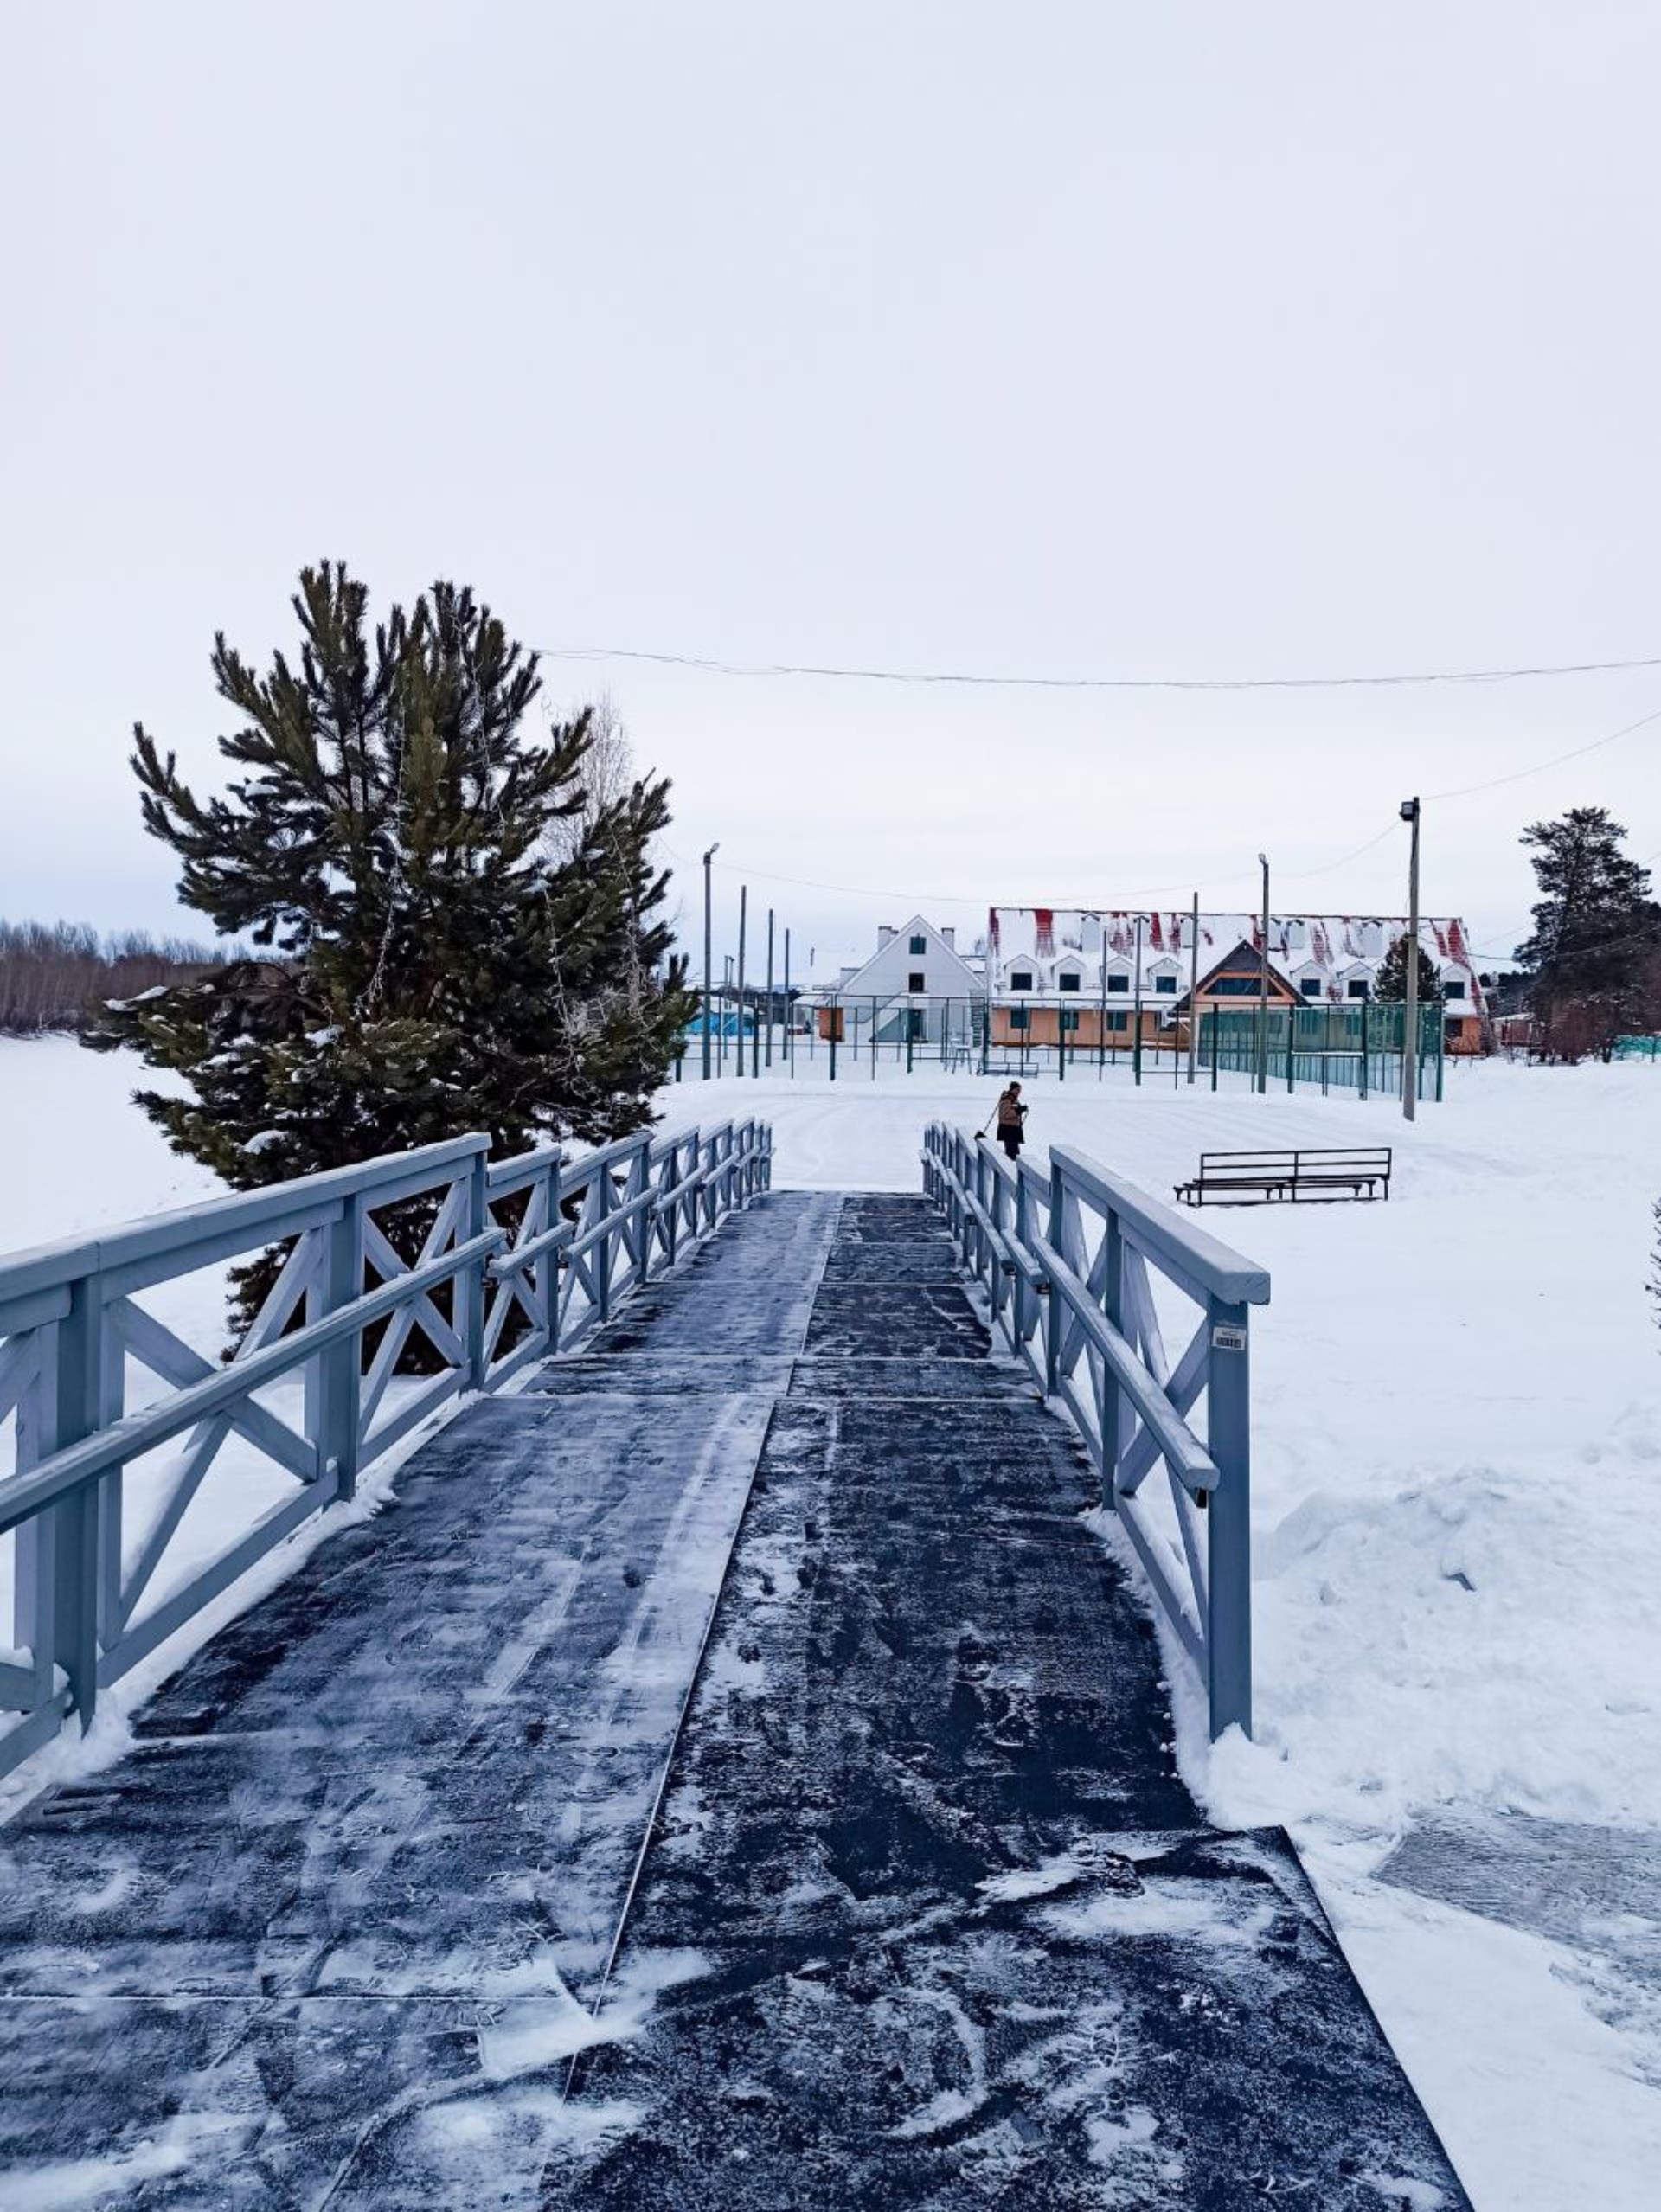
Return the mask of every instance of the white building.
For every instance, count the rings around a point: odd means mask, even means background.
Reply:
[[[881,926],[875,952],[863,965],[843,969],[836,984],[820,991],[819,1027],[821,1035],[850,1039],[854,1031],[869,1037],[874,1023],[877,1043],[910,1039],[935,1045],[969,1042],[970,1008],[984,992],[981,971],[957,951],[954,929],[936,927],[919,914],[901,927]]]

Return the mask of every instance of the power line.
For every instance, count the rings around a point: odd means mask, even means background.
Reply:
[[[1525,779],[1584,756],[1661,721],[1661,708],[1657,708],[1610,734],[1540,763],[1473,785],[1424,795],[1427,801],[1456,798],[1479,793]]]
[[[1043,904],[1058,909],[1094,913],[1106,912],[1093,900],[987,898],[984,894],[971,896],[833,883],[821,880],[799,878],[746,866],[741,861],[715,862],[717,870],[750,881],[774,882],[864,899],[915,905],[918,911],[933,907],[959,907],[979,912],[991,907],[1012,907]],[[1251,870],[1222,877],[1121,890],[1125,901],[1167,896],[1172,897],[1216,889],[1247,880]],[[1348,865],[1396,832],[1401,824],[1394,819],[1360,848],[1311,870],[1283,871],[1283,880],[1299,881],[1331,873]]]
[[[919,670],[779,662],[738,663],[706,656],[629,648],[538,646],[532,649],[543,658],[568,661],[615,661],[678,668],[732,677],[802,677],[909,685],[1074,690],[1253,691],[1370,688],[1488,683],[1661,668],[1661,656],[1580,663],[1434,671],[1256,677],[1078,676],[983,673],[953,670]]]

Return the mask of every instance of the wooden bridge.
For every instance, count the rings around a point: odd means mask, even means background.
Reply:
[[[810,2208],[970,2206],[1456,2208],[1466,2202],[1283,1835],[1212,1831],[1174,1771],[1170,1705],[1148,1600],[1196,1602],[1181,1662],[1212,1667],[1239,1635],[1188,1516],[1152,1586],[1092,1525],[1106,1487],[1157,1548],[1143,1462],[1158,1459],[1209,1516],[1228,1475],[1183,1423],[1219,1322],[1145,1394],[1164,1359],[1147,1266],[1161,1224],[1108,1177],[1093,1247],[1066,1193],[1042,1230],[948,1132],[929,1133],[927,1196],[771,1194],[763,1133],[622,1148],[584,1170],[453,1170],[416,1253],[363,1239],[363,1202],[298,1187],[320,1267],[341,1203],[395,1314],[429,1298],[446,1252],[525,1293],[495,1330],[490,1282],[417,1321],[449,1337],[452,1387],[514,1359],[516,1388],[468,1403],[406,1465],[393,1503],[336,1533],[193,1657],[140,1712],[125,1757],[44,1791],[0,1833],[0,2201],[13,2206]],[[105,1421],[0,1483],[12,1527],[79,1504],[96,1575],[99,1488],[131,1455],[97,1439],[146,1420],[200,1458],[205,1421],[247,1413],[231,1369],[174,1388],[226,1395]],[[61,1356],[85,1362],[89,1292],[53,1322],[53,1266],[0,1277],[18,1398]],[[293,1432],[315,1484],[375,1426],[317,1382]],[[74,1598],[58,1524],[36,1540],[97,1674],[127,1630],[118,1606]],[[98,1311],[130,1295],[135,1255],[113,1240],[99,1253]],[[337,1343],[322,1293],[316,1318],[283,1339],[317,1371]],[[76,1694],[57,1660],[19,1728]],[[54,1632],[37,1574],[22,1621]],[[994,1293],[972,1301],[965,1257]]]

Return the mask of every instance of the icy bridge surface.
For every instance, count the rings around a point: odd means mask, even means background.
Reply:
[[[1208,1830],[1173,1771],[1157,1648],[1137,1598],[1079,1517],[1093,1501],[1082,1459],[1012,1371],[997,1363],[922,1201],[775,1195],[728,1224],[688,1270],[646,1292],[590,1351],[459,1417],[410,1465],[392,1512],[325,1547],[192,1662],[146,1711],[132,1755],[95,1782],[50,1792],[0,1835],[0,2203],[20,2207],[590,2208],[1184,2207],[1460,2208],[1465,2202],[1283,1837]]]

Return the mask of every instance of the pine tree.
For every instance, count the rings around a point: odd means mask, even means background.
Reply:
[[[1401,1037],[1405,1040],[1408,960],[1411,940],[1405,929],[1390,945],[1376,975],[1372,997],[1380,1003],[1402,1006]],[[1418,1022],[1421,1051],[1434,1044],[1443,998],[1441,980],[1435,965],[1421,944],[1417,949],[1417,982]]]
[[[650,843],[669,821],[667,783],[646,779],[592,817],[588,835],[558,859],[549,856],[550,825],[584,814],[585,714],[534,736],[525,721],[540,689],[535,663],[470,591],[443,582],[369,632],[367,588],[337,563],[304,571],[292,604],[303,634],[298,665],[279,651],[260,675],[219,636],[212,664],[217,689],[241,723],[219,747],[237,772],[224,794],[199,801],[141,725],[132,756],[146,828],[181,856],[183,901],[256,949],[212,974],[112,1007],[91,1042],[135,1045],[149,1063],[187,1076],[187,1096],[141,1092],[138,1101],[179,1151],[245,1189],[478,1129],[502,1151],[565,1133],[600,1142],[645,1125],[691,1005],[661,912],[668,879],[652,865]],[[244,1301],[258,1296],[269,1265],[246,1271]]]
[[[1534,933],[1516,955],[1530,978],[1531,1002],[1543,1050],[1552,1058],[1579,1059],[1592,1052],[1608,1057],[1616,1037],[1645,1027],[1646,983],[1661,937],[1661,909],[1651,897],[1650,873],[1619,849],[1626,830],[1601,807],[1581,807],[1552,822],[1536,823],[1523,832],[1542,895],[1533,908]]]
[[[1377,971],[1373,995],[1377,1001],[1388,1003],[1404,1003],[1407,996],[1408,934],[1405,930],[1393,941]],[[1421,945],[1418,950],[1417,997],[1421,1009],[1440,1006],[1443,997],[1441,979],[1434,964]]]

